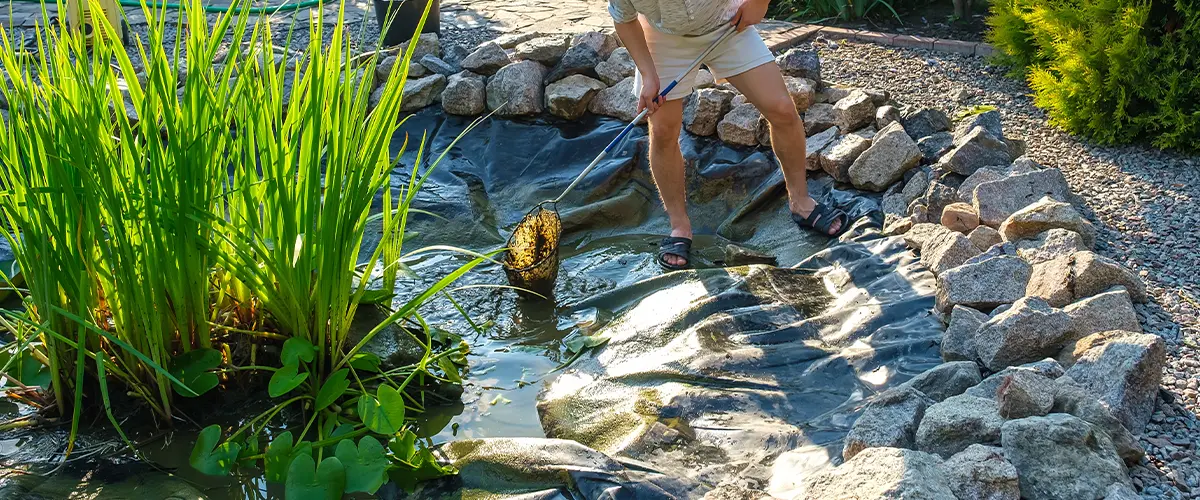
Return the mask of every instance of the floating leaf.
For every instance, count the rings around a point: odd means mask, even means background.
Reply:
[[[228,442],[218,445],[221,439],[221,427],[215,424],[204,428],[197,437],[196,443],[192,451],[189,462],[192,467],[204,474],[218,476],[227,475],[236,461],[241,448],[237,443]]]
[[[311,443],[302,441],[299,445],[294,445],[292,435],[289,431],[281,434],[274,439],[267,448],[264,461],[264,471],[266,479],[272,482],[281,483],[285,481],[289,467],[296,457],[302,454],[311,456],[312,450]]]
[[[396,433],[402,426],[405,415],[405,408],[401,394],[394,388],[388,385],[381,385],[377,391],[377,397],[373,397],[368,394],[360,396],[358,404],[358,411],[360,418],[366,427],[376,433],[388,435]]]
[[[448,380],[454,383],[461,383],[462,381],[457,365],[447,357],[438,358],[438,364],[445,374]]]
[[[291,337],[284,343],[281,355],[281,361],[284,366],[293,365],[298,365],[301,360],[305,362],[312,362],[314,358],[316,350],[312,343],[306,339],[299,337]]]
[[[342,498],[346,483],[345,468],[337,457],[326,457],[318,466],[313,458],[308,455],[301,454],[295,457],[288,469],[285,485],[285,500],[337,500]]]
[[[358,370],[362,370],[377,373],[381,372],[381,360],[377,355],[369,353],[356,353],[349,361],[350,366]]]
[[[210,371],[221,365],[222,357],[219,351],[209,348],[191,350],[178,356],[172,360],[169,372],[186,387],[181,387],[177,384],[172,384],[177,394],[187,397],[194,397],[204,393],[218,386],[220,382],[216,374]]]
[[[389,442],[388,447],[392,452],[395,458],[403,462],[410,462],[416,451],[416,444],[417,436],[411,431],[406,430],[401,436],[395,437]]]
[[[344,394],[350,383],[347,379],[348,370],[343,368],[335,372],[328,377],[322,386],[317,396],[314,411],[319,411],[334,403],[338,398]]]
[[[270,379],[268,386],[268,392],[271,397],[279,397],[289,392],[299,386],[308,377],[308,373],[297,373],[298,367],[294,364],[288,364],[276,371]]]
[[[334,454],[341,462],[345,468],[346,483],[345,493],[365,492],[373,495],[386,480],[386,471],[389,463],[383,447],[376,438],[368,436],[361,439],[357,448],[351,439],[340,441]]]
[[[18,359],[15,363],[17,367],[6,374],[25,386],[49,388],[52,380],[52,374],[46,365],[42,363],[32,356],[22,352],[18,354]],[[4,381],[4,386],[16,386],[6,378]]]

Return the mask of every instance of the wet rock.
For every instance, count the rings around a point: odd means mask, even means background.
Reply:
[[[713,88],[705,88],[697,91],[687,99],[683,113],[683,118],[685,129],[696,135],[703,136],[710,136],[716,133],[718,124],[730,108],[730,103],[734,96],[734,92]]]
[[[976,114],[963,118],[955,127],[954,133],[955,143],[961,143],[976,128],[981,128],[988,134],[997,139],[1004,139],[1001,117],[999,110],[990,110],[985,112]]]
[[[634,62],[629,54],[627,49],[623,47],[619,47],[612,52],[608,59],[600,63],[596,66],[595,70],[600,79],[608,85],[615,85],[625,78],[634,75],[636,67]]]
[[[944,112],[935,109],[927,108],[923,108],[904,113],[900,121],[910,137],[924,138],[944,131],[948,131],[950,127],[950,121]]]
[[[1050,412],[1054,404],[1056,388],[1055,380],[1032,371],[1020,370],[1013,372],[1005,377],[996,391],[996,399],[999,405],[1001,416],[1007,419],[1016,419],[1034,416],[1043,416]]]
[[[420,59],[420,65],[435,73],[441,74],[448,77],[459,72],[459,68],[431,54],[427,54]]]
[[[973,207],[968,204],[959,202],[948,205],[943,209],[941,217],[941,224],[952,230],[965,234],[969,233],[979,226],[979,218]]]
[[[1078,385],[1071,377],[1064,376],[1055,380],[1055,401],[1051,412],[1070,414],[1080,418],[1107,432],[1118,454],[1126,465],[1135,465],[1145,456],[1145,451],[1138,441],[1104,403],[1100,402],[1097,397]]]
[[[512,56],[514,60],[532,60],[548,67],[552,67],[557,64],[570,46],[571,38],[567,35],[553,35],[531,39],[516,46]]]
[[[1111,259],[1088,251],[1075,253],[1073,270],[1074,284],[1074,294],[1076,298],[1088,297],[1102,293],[1115,286],[1124,286],[1134,302],[1143,303],[1148,300],[1145,285],[1139,276]]]
[[[980,253],[965,235],[952,231],[947,231],[928,240],[923,246],[920,257],[921,261],[929,270],[938,275],[963,264]]]
[[[921,151],[924,162],[934,162],[950,150],[953,145],[953,138],[951,133],[947,132],[941,132],[926,136],[917,141],[918,149]]]
[[[1032,276],[1025,291],[1028,296],[1041,298],[1054,307],[1063,307],[1074,300],[1073,280],[1072,271],[1074,255],[1056,258],[1034,265]]]
[[[989,319],[987,315],[974,309],[956,304],[951,310],[949,324],[941,344],[941,351],[942,359],[946,361],[968,361],[973,363],[978,357],[975,341],[975,336],[979,328]]]
[[[542,81],[546,69],[536,61],[522,61],[509,64],[498,71],[488,81],[486,87],[486,98],[489,110],[495,111],[498,116],[511,116],[534,115],[541,113],[544,107],[544,89]]]
[[[806,78],[815,82],[821,82],[821,71],[820,62],[818,54],[815,50],[802,50],[798,48],[793,48],[778,56],[776,60],[781,70],[785,75],[795,77]]]
[[[1114,289],[1076,302],[1063,307],[1071,321],[1068,330],[1068,339],[1073,341],[1094,333],[1113,330],[1128,331],[1141,334],[1142,329],[1135,309],[1127,291],[1122,286]]]
[[[817,103],[810,106],[803,116],[803,120],[807,132],[813,134],[819,133],[838,125],[838,118],[832,105],[823,103]]]
[[[967,361],[945,362],[914,377],[897,387],[911,388],[922,393],[935,402],[940,402],[963,393],[968,389],[982,382],[978,366],[973,362]]]
[[[450,76],[445,89],[442,94],[441,103],[444,110],[449,114],[465,116],[475,116],[483,113],[487,109],[485,77],[468,71],[463,71]]]
[[[875,115],[875,125],[877,129],[882,129],[891,124],[900,120],[900,115],[899,110],[892,106],[888,105],[885,105],[878,108]],[[918,146],[920,149],[920,141],[918,141]],[[921,152],[925,152],[923,148]]]
[[[812,171],[821,170],[820,161],[821,152],[838,138],[839,131],[837,127],[831,127],[817,134],[810,136],[806,139],[806,148],[807,170]]]
[[[982,224],[997,227],[1013,214],[1031,204],[1047,196],[1056,201],[1067,202],[1070,190],[1060,170],[1048,168],[1021,174],[1016,174],[993,181],[982,182],[975,188],[973,202],[980,215]]]
[[[637,96],[633,93],[634,83],[634,77],[628,77],[617,84],[602,90],[594,97],[589,105],[589,111],[594,114],[614,117],[626,122],[632,121],[637,115]]]
[[[1036,202],[1016,212],[1006,219],[999,229],[1006,240],[1013,241],[1034,237],[1042,232],[1057,228],[1067,229],[1080,235],[1088,249],[1092,248],[1095,242],[1096,232],[1095,228],[1068,203],[1059,202],[1049,197],[1044,197]]]
[[[723,141],[729,144],[745,146],[754,146],[759,144],[759,135],[767,125],[766,120],[758,110],[751,103],[745,103],[733,107],[722,119],[717,126],[717,135]]]
[[[946,311],[957,305],[963,305],[981,310],[990,310],[1000,305],[1012,303],[1023,297],[1032,272],[1031,265],[1016,257],[996,257],[972,264],[964,265],[942,273],[937,278],[937,302],[939,310]]]
[[[1077,252],[1087,250],[1083,238],[1077,233],[1071,230],[1059,228],[1054,228],[1040,234],[1031,239],[1024,239],[1016,242],[1017,254],[1032,264],[1037,264],[1066,256],[1071,256]]]
[[[853,162],[865,151],[870,147],[871,141],[855,134],[847,134],[837,138],[822,151],[818,155],[819,167],[839,182],[849,183],[850,179],[848,171]]]
[[[500,69],[510,65],[511,61],[504,49],[494,42],[488,42],[481,45],[467,56],[460,65],[463,69],[468,70],[474,73],[490,76],[496,74]],[[539,63],[537,67],[542,67]]]
[[[934,403],[918,390],[905,387],[899,387],[882,393],[867,405],[846,436],[842,454],[843,459],[848,461],[865,449],[876,447],[911,448],[915,446],[915,433],[927,407]]]
[[[1099,432],[1090,424],[1075,416],[1056,413],[1049,415],[1009,421],[1003,425],[1001,440],[1005,455],[1017,469],[1022,497],[1031,500],[1070,499],[1100,499],[1109,486],[1114,483],[1129,484],[1125,469],[1107,433]]]
[[[985,251],[995,245],[1003,242],[1003,238],[997,230],[987,226],[979,226],[968,234],[968,239],[982,251]]]
[[[1035,297],[1026,297],[1016,301],[1010,309],[992,318],[980,328],[976,336],[977,351],[984,366],[995,372],[1011,366],[1034,361],[1055,355],[1065,342],[1070,319],[1064,312],[1053,308],[1043,300]]]
[[[816,500],[836,498],[855,499],[897,498],[931,500],[956,500],[954,493],[950,490],[939,468],[941,461],[938,457],[917,451],[897,448],[868,448],[840,466],[824,470],[804,478],[802,484],[803,494],[796,500]]]
[[[401,104],[401,112],[407,112],[416,111],[432,104],[440,98],[447,84],[447,78],[439,73],[417,79],[409,79],[405,82]],[[380,87],[376,92],[385,88]]]
[[[578,118],[586,112],[591,101],[597,93],[607,87],[604,83],[583,75],[572,75],[547,86],[545,92],[546,106],[551,114],[567,119],[573,120]]]
[[[1011,375],[1018,372],[1028,372],[1051,379],[1056,379],[1062,376],[1066,370],[1059,363],[1052,358],[1047,358],[1034,362],[1006,368],[987,377],[980,383],[968,389],[965,394],[978,397],[995,399],[999,393],[1000,388]]]
[[[988,133],[981,127],[977,127],[961,139],[955,141],[956,146],[940,158],[938,164],[940,168],[964,175],[970,175],[979,169],[990,166],[1007,165],[1011,163],[1013,159],[1006,143]]]
[[[868,95],[860,90],[854,90],[844,98],[837,101],[834,105],[834,111],[837,116],[839,128],[843,130],[854,130],[872,123],[874,119],[875,106]]]
[[[993,400],[962,394],[947,399],[928,408],[916,434],[917,448],[922,451],[948,458],[966,449],[973,444],[999,444],[1004,420],[1000,415],[998,404]]]
[[[805,113],[815,101],[815,89],[816,85],[813,81],[803,78],[784,76],[785,83],[789,93],[798,113]]]
[[[1118,336],[1083,353],[1066,373],[1084,389],[1094,394],[1111,408],[1114,414],[1131,432],[1141,433],[1149,421],[1156,400],[1165,362],[1165,344],[1160,336],[1130,332],[1126,335]]]
[[[1002,448],[974,444],[946,460],[941,467],[950,487],[959,500],[1020,500],[1020,493],[1017,470],[1004,456]]]
[[[878,133],[874,138],[870,147],[859,156],[850,167],[849,174],[851,181],[855,187],[874,191],[882,191],[895,182],[901,179],[905,172],[916,165],[921,156],[915,142],[907,135],[899,124],[893,123]]]

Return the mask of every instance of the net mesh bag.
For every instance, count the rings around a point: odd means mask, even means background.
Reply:
[[[517,225],[508,241],[508,249],[504,261],[504,268],[511,285],[548,297],[552,294],[557,276],[559,260],[558,252],[561,222],[557,212],[539,205],[522,219]]]

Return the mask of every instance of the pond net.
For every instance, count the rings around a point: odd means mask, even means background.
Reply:
[[[552,295],[557,277],[559,262],[558,248],[561,230],[561,222],[557,211],[546,207],[547,203],[542,203],[526,214],[514,229],[508,241],[504,265],[510,284],[521,289],[527,290],[547,298]],[[534,296],[525,291],[524,296]]]

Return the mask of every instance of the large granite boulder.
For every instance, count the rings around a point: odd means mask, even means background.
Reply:
[[[1110,258],[1099,255],[1089,251],[1075,253],[1073,260],[1074,294],[1076,298],[1085,298],[1105,292],[1115,286],[1123,286],[1128,292],[1133,302],[1142,303],[1147,301],[1148,297],[1144,283],[1139,276]]]
[[[804,113],[815,101],[816,89],[816,84],[810,79],[785,76],[785,83],[789,93],[798,113]]]
[[[995,372],[1011,366],[1034,361],[1055,355],[1065,342],[1070,319],[1064,312],[1053,308],[1043,300],[1035,297],[1025,297],[1017,301],[1007,310],[997,315],[981,326],[976,335],[976,346],[980,359],[984,366]]]
[[[703,136],[710,136],[716,133],[718,124],[729,110],[731,101],[735,94],[726,90],[714,88],[705,88],[698,90],[688,98],[683,110],[683,120],[685,129],[696,135]]]
[[[767,126],[766,120],[753,104],[745,103],[734,106],[722,119],[717,126],[717,135],[723,141],[729,144],[744,146],[754,146],[759,144],[759,136]]]
[[[486,96],[488,108],[499,116],[512,116],[535,115],[541,113],[544,108],[544,89],[542,81],[546,70],[544,66],[534,61],[527,60],[508,64],[495,73],[489,80],[486,86]]]
[[[925,108],[909,110],[905,112],[900,120],[905,130],[911,137],[924,138],[942,132],[949,130],[951,123],[949,117],[943,112],[937,109]],[[951,142],[953,142],[953,137],[951,136]]]
[[[583,75],[572,75],[547,86],[545,92],[546,106],[550,113],[559,117],[572,120],[579,118],[586,112],[591,101],[599,92],[607,87],[603,82]]]
[[[867,448],[880,447],[915,448],[915,434],[924,414],[926,408],[935,403],[919,391],[908,387],[899,387],[880,394],[866,406],[851,428],[845,439],[842,454],[843,460],[849,460]]]
[[[1017,254],[1032,264],[1037,264],[1066,256],[1070,256],[1080,251],[1084,251],[1089,249],[1080,235],[1074,231],[1060,228],[1054,228],[1041,233],[1029,239],[1016,240]]]
[[[439,73],[416,79],[409,79],[405,81],[401,103],[401,112],[407,112],[416,111],[432,104],[441,98],[442,93],[447,84],[447,78]],[[377,92],[385,87],[380,86]]]
[[[859,156],[850,167],[849,174],[852,183],[857,188],[881,192],[902,178],[905,172],[917,165],[922,155],[915,143],[898,123],[894,123],[876,134],[870,147]]]
[[[504,49],[494,42],[487,42],[482,44],[467,56],[460,64],[462,68],[478,74],[490,76],[496,74],[500,69],[510,65],[512,61],[507,53]],[[540,74],[544,77],[544,68]],[[543,65],[537,64],[540,68]]]
[[[441,103],[444,111],[450,114],[465,116],[475,116],[484,112],[487,108],[486,95],[486,85],[484,76],[466,71],[462,71],[449,77],[441,98]]]
[[[1095,333],[1116,330],[1143,333],[1137,313],[1126,289],[1119,286],[1108,291],[1067,305],[1063,309],[1070,319],[1070,325],[1068,329],[1068,340],[1073,341]]]
[[[550,35],[532,39],[517,45],[512,56],[516,60],[534,60],[549,68],[557,64],[570,46],[571,40],[570,35]]]
[[[1044,168],[1020,174],[1016,173],[996,180],[979,183],[973,190],[972,200],[983,224],[998,228],[1008,217],[1029,205],[1047,196],[1056,201],[1067,202],[1071,191],[1060,170],[1052,168]]]
[[[963,305],[981,310],[988,311],[1003,304],[1009,304],[1023,297],[1032,273],[1032,267],[1020,258],[1004,256],[991,258],[972,264],[966,264],[942,273],[937,278],[937,302],[939,310],[947,311],[956,305]]]
[[[812,171],[816,171],[821,170],[820,160],[821,154],[829,145],[839,138],[839,129],[836,127],[831,127],[819,133],[809,136],[806,140],[806,148],[807,170]]]
[[[1001,441],[1005,456],[1017,469],[1022,498],[1030,500],[1089,499],[1102,499],[1108,487],[1115,483],[1128,484],[1129,480],[1124,465],[1107,433],[1101,432],[1084,420],[1068,414],[1055,413],[1048,415],[1008,421],[1001,428]]]
[[[804,114],[803,119],[807,133],[814,134],[822,132],[838,125],[838,118],[832,105],[824,103],[817,103],[810,106]]]
[[[981,382],[981,377],[978,366],[974,362],[960,361],[943,363],[916,376],[897,387],[911,388],[920,392],[936,402],[940,402],[963,393],[968,389]]]
[[[784,75],[789,76],[808,79],[815,82],[821,82],[821,69],[820,60],[818,54],[815,50],[805,50],[797,48],[793,48],[776,57],[776,61]]]
[[[941,467],[950,486],[960,500],[1020,500],[1020,491],[1017,470],[1004,456],[1002,448],[975,444],[946,460]]]
[[[865,151],[870,147],[872,141],[856,134],[848,134],[838,137],[818,154],[820,168],[839,182],[849,183],[850,179],[848,171],[853,162]]]
[[[589,111],[598,115],[614,117],[626,122],[632,121],[638,114],[637,106],[638,102],[637,95],[633,93],[634,85],[634,77],[627,77],[617,84],[602,90],[593,98],[589,105]]]
[[[962,394],[931,406],[926,410],[916,435],[917,448],[922,451],[948,458],[966,449],[973,444],[999,444],[1004,420],[999,413],[999,405],[993,400]]]
[[[868,448],[840,466],[822,471],[805,478],[802,483],[803,494],[796,498],[800,500],[851,499],[880,499],[884,498],[934,500],[956,500],[955,494],[949,487],[939,465],[943,462],[938,457],[918,451],[896,448]]]
[[[1138,441],[1112,412],[1107,405],[1102,402],[1092,393],[1082,387],[1070,377],[1064,376],[1055,380],[1055,400],[1051,412],[1056,413],[1067,413],[1080,418],[1107,432],[1124,463],[1131,466],[1139,462],[1145,455],[1145,451]]]
[[[838,118],[838,126],[843,130],[856,130],[872,123],[874,119],[875,107],[869,95],[860,90],[854,90],[848,95],[834,103],[834,111]]]
[[[1154,409],[1166,357],[1164,339],[1155,335],[1129,332],[1125,335],[1117,336],[1084,352],[1065,373],[1086,390],[1094,394],[1111,408],[1114,414],[1131,432],[1141,433],[1147,424]]]
[[[942,359],[946,361],[968,361],[973,363],[978,357],[975,341],[976,334],[981,326],[989,320],[988,315],[966,306],[956,305],[951,310],[948,327],[941,344]]]
[[[963,175],[970,175],[979,169],[983,167],[1009,165],[1013,159],[1008,144],[1001,139],[994,136],[981,127],[977,127],[962,138],[955,141],[955,147],[939,159],[939,167]]]
[[[1080,235],[1089,250],[1095,245],[1096,231],[1093,225],[1075,210],[1071,204],[1057,201],[1049,197],[1043,197],[1036,202],[1016,212],[1006,219],[998,229],[1007,240],[1012,241],[1035,237],[1048,230],[1058,228],[1070,230]]]
[[[625,78],[633,76],[636,68],[635,64],[628,52],[627,48],[621,47],[614,50],[607,59],[596,66],[595,70],[600,79],[608,85],[615,85]]]

